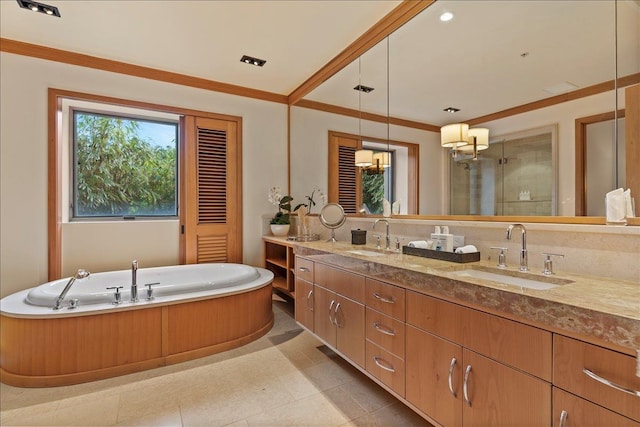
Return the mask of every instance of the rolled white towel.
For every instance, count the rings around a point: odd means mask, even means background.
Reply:
[[[429,249],[429,245],[427,241],[423,240],[419,240],[421,241],[412,241],[408,243],[408,246],[414,248],[416,248]]]
[[[459,254],[472,253],[478,252],[478,249],[473,245],[468,245],[457,248],[455,251],[455,253]]]

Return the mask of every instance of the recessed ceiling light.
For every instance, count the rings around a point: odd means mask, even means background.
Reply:
[[[41,3],[35,1],[23,0],[17,0],[20,7],[36,12],[44,13],[44,14],[58,17],[62,17],[57,7]]]
[[[459,111],[460,111],[460,109],[453,107],[448,107],[443,110],[443,111],[451,113],[455,113]]]
[[[372,87],[370,87],[362,85],[358,85],[352,89],[366,93],[369,93],[373,91],[375,89]]]
[[[446,11],[447,12],[443,12],[440,16],[440,20],[443,22],[447,22],[453,19],[454,16],[453,13]]]
[[[268,61],[265,60],[256,58],[248,56],[249,55],[243,55],[240,61],[244,63],[253,65],[261,67]]]

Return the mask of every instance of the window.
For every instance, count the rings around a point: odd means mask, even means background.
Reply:
[[[116,217],[128,219],[138,217],[177,217],[177,157],[178,125],[177,121],[166,121],[115,114],[72,109],[73,138],[71,215],[73,219]]]

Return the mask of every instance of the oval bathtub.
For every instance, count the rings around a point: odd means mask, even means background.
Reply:
[[[51,309],[69,278],[53,281],[0,299],[0,377],[3,383],[24,387],[44,387],[74,384],[121,375],[201,357],[244,345],[266,334],[273,325],[271,294],[272,273],[267,270],[239,264],[198,264],[138,269],[137,278],[139,302],[130,303],[131,270],[125,270],[92,274],[87,278],[77,280],[66,296],[59,311]],[[105,288],[124,285],[121,304],[113,305],[113,291]],[[153,283],[153,299],[146,300],[146,283]],[[78,299],[78,307],[70,310],[69,303],[73,299]]]

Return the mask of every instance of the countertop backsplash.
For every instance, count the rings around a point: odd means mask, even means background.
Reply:
[[[533,272],[541,272],[543,268],[543,252],[563,254],[565,258],[554,258],[554,271],[632,281],[640,283],[640,227],[628,226],[607,226],[566,224],[525,223],[527,234],[527,244],[529,267]],[[465,244],[474,244],[481,253],[482,260],[497,261],[498,251],[489,248],[498,246],[507,248],[507,264],[511,266],[518,265],[521,246],[521,235],[519,229],[510,241],[506,240],[506,231],[511,222],[447,221],[401,219],[389,217],[392,250],[395,246],[396,237],[401,237],[401,245],[407,245],[410,240],[427,240],[436,225],[447,225],[451,234],[465,236]],[[367,231],[367,244],[374,246],[376,241],[375,235],[382,235],[381,242],[384,247],[385,225],[379,223],[375,230],[371,228],[376,218],[349,217],[345,225],[335,231],[338,241],[351,242],[351,229],[362,229]],[[330,232],[319,223],[317,216],[313,216],[311,226],[312,232],[319,234],[325,240],[329,238]]]

